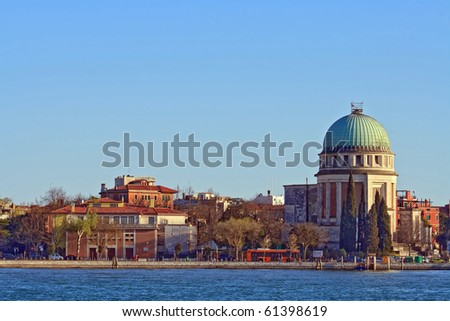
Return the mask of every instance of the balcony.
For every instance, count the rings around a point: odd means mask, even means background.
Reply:
[[[114,227],[118,229],[156,229],[156,224],[114,224]]]

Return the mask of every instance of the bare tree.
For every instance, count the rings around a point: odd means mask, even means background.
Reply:
[[[295,225],[290,234],[295,236],[297,240],[297,244],[301,245],[303,249],[303,260],[307,259],[306,258],[307,249],[310,247],[316,247],[320,244],[325,241],[326,237],[324,231],[320,229],[320,227],[315,224],[311,223],[302,223]]]
[[[46,227],[48,220],[48,209],[37,206],[34,206],[29,213],[23,216],[14,217],[10,225],[12,230],[12,237],[18,242],[25,245],[31,245],[35,249],[37,249],[39,245],[44,243],[48,243],[51,239],[50,233],[47,231]]]
[[[79,260],[80,256],[81,240],[83,236],[89,237],[95,229],[97,225],[98,221],[96,212],[89,212],[83,217],[70,217],[68,220],[68,230],[77,233],[77,260]]]
[[[4,198],[0,198],[0,205],[2,205],[11,204],[12,203],[12,199],[7,197],[2,197]]]
[[[199,243],[205,243],[213,239],[215,235],[217,225],[223,214],[222,208],[219,207],[215,199],[199,202],[188,211],[189,216],[189,220],[197,227],[198,235],[198,239]]]
[[[243,204],[244,208],[244,213],[250,217],[254,219],[260,223],[263,229],[262,236],[266,236],[270,239],[272,243],[277,244],[281,244],[281,233],[283,224],[284,210],[282,207],[275,207],[271,205],[257,204],[247,202]]]
[[[239,251],[241,250],[245,243],[248,234],[256,230],[261,230],[261,225],[257,222],[248,218],[240,219],[231,218],[224,222],[219,222],[217,225],[217,230],[216,235],[218,240],[226,242],[230,246],[235,248],[236,260],[238,257]]]
[[[106,259],[107,254],[106,249],[110,240],[116,237],[118,227],[117,224],[111,223],[99,217],[96,225],[92,230],[92,235],[90,241],[94,243],[97,247],[97,250],[99,254],[99,258],[103,258],[103,253]]]
[[[400,217],[400,221],[398,230],[397,235],[397,239],[399,243],[407,244],[408,248],[408,255],[411,256],[411,250],[415,247],[420,247],[426,245],[426,241],[423,235],[425,230],[425,226],[423,222],[417,214],[415,218],[413,213],[406,214],[402,214]]]
[[[78,193],[73,196],[69,197],[67,201],[76,204],[74,205],[79,205],[83,203],[83,202],[91,199],[95,197],[91,195],[87,196],[80,193]]]
[[[261,242],[261,246],[264,248],[269,248],[271,246],[272,242],[270,236],[266,235],[262,240]]]
[[[298,240],[296,235],[294,234],[290,234],[288,238],[288,240],[287,247],[291,250],[298,250],[299,246],[298,245]]]
[[[58,252],[58,250],[64,250],[66,246],[66,236],[67,228],[68,228],[66,216],[65,215],[59,218],[57,216],[55,219],[57,222],[53,228],[52,231],[52,242],[53,252]]]
[[[53,187],[48,190],[41,198],[42,203],[50,208],[51,211],[58,209],[70,204],[70,199],[66,192],[61,188],[63,187]]]

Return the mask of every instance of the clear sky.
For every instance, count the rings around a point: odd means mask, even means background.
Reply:
[[[61,186],[69,193],[98,194],[101,182],[112,187],[114,177],[124,174],[155,176],[159,184],[202,191],[212,188],[219,194],[249,198],[270,188],[276,194],[283,194],[283,184],[304,183],[306,176],[312,183],[317,169],[302,165],[287,169],[282,158],[275,169],[262,164],[254,168],[224,167],[178,168],[172,164],[165,168],[137,168],[137,157],[132,154],[131,167],[103,168],[100,163],[108,158],[102,154],[102,145],[108,141],[122,141],[124,132],[130,133],[131,139],[142,143],[170,141],[177,132],[182,140],[192,133],[199,142],[217,141],[225,145],[233,141],[261,141],[268,132],[276,142],[291,141],[298,150],[309,141],[322,142],[325,132],[334,121],[349,113],[351,101],[364,101],[364,111],[382,123],[390,136],[392,149],[396,154],[396,170],[399,174],[398,188],[414,190],[419,198],[431,198],[435,204],[446,204],[450,197],[450,37],[450,1],[115,1],[3,1],[0,8],[0,197],[9,196],[17,203],[35,201],[51,187]]]

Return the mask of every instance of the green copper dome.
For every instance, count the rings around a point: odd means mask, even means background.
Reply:
[[[375,119],[362,113],[362,109],[353,109],[351,114],[343,117],[338,120],[330,127],[325,136],[324,143],[323,152],[354,151],[390,152],[390,143],[388,135],[384,127]]]

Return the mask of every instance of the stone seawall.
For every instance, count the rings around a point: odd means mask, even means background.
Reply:
[[[316,262],[286,263],[273,262],[269,263],[253,262],[201,262],[193,261],[189,262],[183,261],[166,261],[162,262],[150,261],[118,261],[117,268],[120,269],[286,269],[309,270],[318,270]],[[26,268],[77,269],[113,269],[112,261],[52,261],[0,260],[0,268]],[[418,263],[405,263],[402,270],[450,270],[450,263],[435,264],[427,263],[422,264]],[[344,262],[346,263],[336,262],[324,262],[322,265],[322,270],[355,270],[354,263]],[[388,270],[387,264],[377,263],[377,270],[382,271]],[[401,270],[402,266],[398,263],[393,263],[390,267],[391,270]]]

